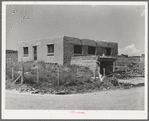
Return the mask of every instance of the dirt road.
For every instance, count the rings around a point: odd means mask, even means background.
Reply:
[[[69,95],[50,95],[44,94],[46,95],[33,94],[25,93],[21,93],[14,91],[6,91],[6,109],[34,109],[38,110],[40,109],[45,110],[49,109],[50,110],[144,110],[144,87],[138,87],[134,88],[125,90],[120,90],[104,91],[100,91],[92,93],[81,94]]]

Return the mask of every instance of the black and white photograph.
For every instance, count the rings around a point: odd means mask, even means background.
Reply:
[[[148,31],[148,2],[143,1],[125,2],[115,1],[111,2],[89,1],[37,1],[2,1],[2,78],[1,82],[2,96],[2,119],[147,119],[148,104],[147,100],[148,90]]]

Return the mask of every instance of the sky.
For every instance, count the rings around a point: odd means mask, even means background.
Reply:
[[[24,4],[16,5],[10,5],[12,4],[6,6],[6,49],[18,50],[17,42],[24,41],[37,40],[43,38],[58,36],[62,36],[62,35],[79,38],[97,40],[104,40],[110,42],[117,42],[119,50],[118,49],[118,54],[125,54],[139,56],[145,53],[145,6],[143,5],[84,5],[28,5]]]

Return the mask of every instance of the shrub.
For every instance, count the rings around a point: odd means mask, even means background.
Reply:
[[[67,83],[67,82],[72,84],[74,81],[75,80],[74,73],[70,72],[71,73],[63,72],[61,73],[60,74],[60,84],[63,84]]]
[[[38,64],[39,69],[40,68],[44,68],[45,70],[46,66],[46,63],[43,61],[39,61],[37,62]]]
[[[14,66],[14,71],[21,71],[21,64],[20,63],[16,63]]]
[[[119,84],[117,79],[115,78],[114,77],[111,81],[111,82],[113,85],[114,86],[118,86]]]
[[[77,92],[79,92],[84,89],[83,86],[84,85],[78,85],[76,89]]]
[[[12,81],[8,79],[9,80],[6,80],[5,84],[5,88],[8,89],[15,89],[16,87],[17,86],[13,83],[12,82]]]
[[[28,74],[30,75],[25,75],[24,78],[24,82],[27,84],[29,84],[34,85],[32,84],[37,84],[37,76],[36,75],[32,75]]]
[[[42,83],[49,82],[47,83],[52,83],[52,85],[56,85],[57,83],[57,78],[58,80],[57,73],[55,72],[49,71],[46,69],[43,68],[39,70],[39,79],[40,85]]]
[[[32,68],[30,68],[35,66],[33,65],[35,65],[33,61],[25,61],[27,62],[23,62],[24,70],[26,72],[31,72],[32,70]]]
[[[92,83],[91,79],[88,77],[88,79],[87,77],[85,81],[88,83]]]
[[[14,80],[18,78],[20,75],[19,73],[15,72],[14,73]]]
[[[85,82],[92,83],[92,81],[91,81],[89,76],[88,75],[84,75],[82,79],[83,83],[85,80]]]

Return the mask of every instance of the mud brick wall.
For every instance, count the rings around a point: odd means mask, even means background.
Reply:
[[[8,50],[6,50],[6,63],[7,67],[13,66],[12,65],[12,64],[16,64],[18,61],[18,51]]]
[[[109,47],[113,48],[112,49],[111,52],[112,50],[112,56],[116,56],[117,58],[118,52],[118,43],[115,43],[109,42]]]
[[[129,58],[130,57],[117,57],[116,64],[118,66],[122,66],[129,65],[131,62]]]
[[[84,55],[82,56],[87,56],[88,54],[88,46],[84,45],[82,45],[82,54],[74,54],[74,44],[70,43],[65,42],[67,43],[65,43],[64,41],[64,65],[70,65],[71,59],[71,57],[76,57],[80,56]]]
[[[104,49],[106,48],[104,47],[110,47],[112,52],[112,56],[117,56],[118,54],[118,43],[111,42],[107,42],[97,41],[97,55],[101,55],[100,56],[104,53],[105,53]]]
[[[79,57],[72,57],[71,59],[71,63],[69,64],[74,65],[76,65],[85,66],[90,68],[90,70],[94,71],[96,67],[96,56],[81,56]]]
[[[98,55],[102,56],[104,52],[104,47],[97,46],[96,49],[96,55]]]
[[[132,56],[128,57],[122,56],[118,56],[116,61],[116,65],[121,66],[130,65],[133,61],[135,63],[139,63],[141,60],[141,56]]]
[[[72,57],[81,56],[94,56],[89,54],[88,53],[88,46],[91,46],[96,48],[96,52],[95,55],[99,55],[102,56],[105,52],[105,47],[110,47],[112,52],[112,56],[115,56],[115,58],[118,54],[118,44],[113,42],[96,41],[94,40],[84,39],[71,37],[64,36],[63,39],[64,43],[63,41],[64,46],[63,44],[64,48],[64,63],[65,65],[69,64],[67,65],[71,64],[71,59]],[[74,54],[74,45],[82,45],[82,54]]]
[[[68,37],[64,36],[63,39],[63,45],[64,43],[63,48],[64,46],[63,51],[64,51],[63,55],[64,63],[62,64],[66,65],[70,65],[71,59],[72,56],[73,58],[74,54],[74,45],[81,45],[81,42],[79,38]]]
[[[64,51],[63,55],[64,59],[64,63],[62,64],[66,65],[70,65],[71,58],[73,55],[73,44],[69,43],[64,43]]]

